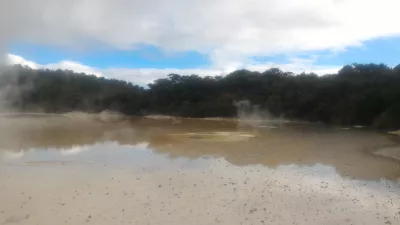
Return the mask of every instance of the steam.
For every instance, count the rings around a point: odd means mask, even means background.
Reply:
[[[234,101],[234,105],[237,109],[237,119],[239,127],[244,127],[249,126],[254,128],[259,127],[276,128],[282,125],[283,121],[283,118],[275,118],[266,107],[262,108],[258,105],[254,105],[248,100],[244,100],[240,101]]]
[[[16,108],[24,110],[24,96],[29,93],[29,91],[33,90],[34,85],[32,79],[29,77],[27,77],[22,81],[19,75],[19,70],[15,67],[4,65],[4,64],[0,66],[0,80],[5,83],[0,84],[0,112],[4,113],[5,112],[10,112],[15,111],[15,107]]]

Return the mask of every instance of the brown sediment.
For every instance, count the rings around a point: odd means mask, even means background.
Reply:
[[[377,149],[391,152],[396,150],[384,146],[395,147],[397,143],[390,135],[357,129],[346,130],[314,126],[296,126],[284,125],[271,130],[266,127],[243,127],[234,122],[182,119],[180,123],[167,120],[157,120],[141,118],[133,118],[120,123],[101,122],[94,120],[57,119],[53,118],[31,120],[20,118],[14,120],[0,121],[0,160],[0,224],[99,224],[168,224],[175,225],[198,224],[297,224],[301,225],[338,224],[395,224],[399,223],[400,195],[400,161],[374,154]]]
[[[270,167],[293,163],[308,165],[319,163],[335,166],[340,173],[345,176],[367,179],[388,178],[392,179],[399,176],[398,164],[388,159],[374,155],[375,151],[383,146],[395,146],[398,141],[384,134],[361,130],[346,130],[313,126],[282,126],[276,129],[260,128],[242,128],[233,122],[207,121],[184,119],[181,123],[177,124],[164,120],[150,120],[142,118],[136,118],[120,123],[101,123],[90,120],[85,121],[70,119],[52,118],[54,119],[20,119],[0,121],[0,127],[5,128],[0,131],[0,149],[11,150],[18,154],[33,148],[53,148],[63,150],[106,142],[116,142],[122,145],[134,145],[146,142],[155,152],[166,153],[171,158],[187,157],[193,159],[200,158],[204,156],[223,157],[231,163],[239,166],[260,164]],[[365,165],[369,166],[365,170]]]
[[[385,147],[378,150],[374,152],[373,153],[373,154],[382,156],[395,159],[398,160],[400,160],[400,146],[394,146],[392,147]]]

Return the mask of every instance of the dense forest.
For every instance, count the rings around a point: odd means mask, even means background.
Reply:
[[[232,117],[236,115],[235,101],[248,100],[261,108],[268,109],[272,115],[286,118],[342,125],[358,125],[373,126],[377,128],[400,128],[400,65],[392,68],[382,64],[354,64],[345,66],[336,74],[321,76],[314,74],[295,74],[277,69],[270,69],[262,73],[243,70],[239,70],[225,76],[207,77],[202,77],[195,75],[185,75],[171,74],[162,79],[158,79],[145,88],[123,81],[111,79],[99,78],[93,75],[79,74],[71,71],[55,70],[35,70],[17,65],[2,69],[0,79],[0,98],[2,110],[16,110],[26,112],[64,112],[77,110],[91,112],[99,112],[105,110],[114,110],[130,115],[163,114],[186,117]]]

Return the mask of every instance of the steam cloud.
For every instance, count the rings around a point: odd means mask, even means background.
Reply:
[[[269,112],[268,108],[264,107],[263,109],[260,105],[254,105],[248,100],[241,100],[243,101],[238,101],[234,102],[234,106],[237,108],[237,112],[238,126],[241,127],[249,126],[254,127],[267,126],[271,128],[278,123],[279,124],[282,122],[281,119],[277,119]]]

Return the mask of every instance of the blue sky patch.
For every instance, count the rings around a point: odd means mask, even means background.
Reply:
[[[85,65],[101,69],[112,68],[174,68],[178,69],[193,68],[207,68],[213,66],[207,55],[195,52],[167,53],[153,46],[143,46],[133,51],[108,50],[84,51],[68,50],[49,46],[24,44],[20,44],[11,45],[10,52],[14,54],[43,65],[45,64],[56,63],[65,60],[75,61]],[[390,66],[394,66],[400,63],[400,38],[380,38],[364,42],[362,46],[350,47],[342,51],[337,52],[329,51],[322,51],[302,52],[287,54],[280,54],[269,56],[255,56],[250,59],[258,63],[269,63],[284,64],[291,63],[291,59],[296,58],[313,60],[313,65],[330,66],[340,66],[355,63],[383,63]]]
[[[198,68],[209,67],[211,64],[207,56],[196,52],[170,53],[164,52],[152,46],[143,46],[134,51],[123,51],[119,50],[115,51],[110,50],[92,51],[74,51],[48,46],[21,44],[14,44],[10,49],[11,53],[43,65],[46,64],[55,63],[64,60],[76,61],[82,64],[87,65],[101,69],[110,68],[175,68],[179,69],[190,68]]]

